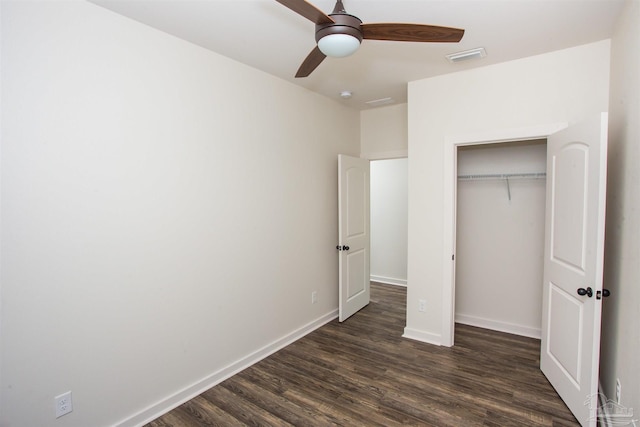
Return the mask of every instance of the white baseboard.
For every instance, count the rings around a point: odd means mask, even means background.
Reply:
[[[440,346],[442,341],[440,334],[435,334],[428,332],[418,330],[405,327],[402,337],[426,343]]]
[[[523,336],[539,339],[541,338],[541,328],[535,328],[499,321],[473,316],[461,314],[455,314],[455,322],[467,325],[479,327],[513,334]]]
[[[386,284],[401,286],[406,287],[407,285],[407,280],[405,279],[401,279],[393,278],[382,276],[371,275],[370,277],[370,281],[373,281]]]
[[[274,353],[338,317],[338,310],[334,310],[292,332],[227,366],[211,374],[191,385],[131,416],[117,423],[115,427],[127,427],[142,426],[195,397],[212,387],[216,385]]]

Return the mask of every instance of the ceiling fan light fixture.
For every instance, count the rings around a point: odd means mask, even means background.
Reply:
[[[357,38],[348,34],[330,34],[323,37],[318,41],[318,47],[322,53],[329,57],[334,57],[339,58],[351,55],[357,51],[360,45],[360,40]]]

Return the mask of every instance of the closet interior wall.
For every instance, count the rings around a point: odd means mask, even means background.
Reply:
[[[540,338],[542,299],[542,287],[546,186],[546,140],[465,146],[458,149],[457,185],[455,318],[456,322],[533,337]]]

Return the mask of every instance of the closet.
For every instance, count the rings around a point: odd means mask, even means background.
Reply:
[[[488,144],[459,147],[457,155],[456,270],[455,275],[455,322],[539,338],[541,324],[546,185],[546,139],[495,144]]]

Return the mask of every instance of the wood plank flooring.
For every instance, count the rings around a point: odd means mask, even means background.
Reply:
[[[405,324],[406,292],[404,288],[371,282],[371,304],[343,323],[335,320],[152,422],[145,427],[256,426],[448,426],[575,426],[579,425],[539,369],[539,340],[456,324],[456,344],[450,349],[401,338]]]

